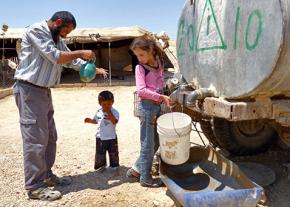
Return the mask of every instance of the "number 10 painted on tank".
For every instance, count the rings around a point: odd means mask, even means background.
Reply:
[[[187,48],[190,52],[194,52],[213,50],[219,49],[224,50],[228,49],[228,45],[220,31],[220,29],[212,4],[211,0],[206,0],[206,2],[202,13],[202,17],[198,27],[196,29],[196,25],[192,24],[189,24],[188,25],[183,15],[180,19],[178,27],[177,44],[177,56],[183,56]],[[258,45],[262,32],[263,24],[261,11],[257,9],[252,11],[249,15],[247,20],[247,24],[245,30],[245,45],[246,49],[250,51],[255,49]],[[235,23],[233,33],[233,44],[232,48],[237,49],[237,44],[239,40],[238,34],[239,28],[241,21],[241,8],[237,6],[235,18]],[[213,41],[211,38],[216,35],[218,41]],[[254,26],[256,26],[256,30],[254,34],[251,31]],[[256,20],[257,24],[253,24]]]

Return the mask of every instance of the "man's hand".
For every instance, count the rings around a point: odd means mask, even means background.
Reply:
[[[60,55],[57,61],[57,64],[65,64],[70,62],[78,58],[82,58],[86,60],[93,59],[95,59],[95,53],[91,50],[77,50],[73,51],[61,51]]]
[[[91,50],[81,50],[82,52],[82,58],[86,60],[93,59],[97,58],[95,57],[95,53]]]

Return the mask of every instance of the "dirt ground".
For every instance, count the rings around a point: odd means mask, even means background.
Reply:
[[[133,92],[136,86],[121,86],[108,88],[115,94],[115,102],[114,107],[118,109],[120,113],[120,121],[117,127],[117,132],[119,141],[120,161],[120,175],[116,176],[107,169],[103,174],[94,171],[93,167],[95,150],[95,139],[96,125],[84,124],[84,117],[93,116],[98,108],[97,95],[101,90],[108,89],[103,87],[69,88],[52,89],[55,112],[55,119],[58,132],[58,140],[56,161],[53,169],[56,174],[63,175],[68,175],[72,177],[72,182],[71,186],[58,188],[63,194],[62,199],[52,202],[46,202],[31,200],[27,199],[26,193],[24,189],[23,174],[22,144],[18,121],[18,112],[14,102],[14,97],[10,96],[0,100],[0,192],[0,206],[96,206],[100,207],[107,206],[142,206],[144,207],[163,206],[167,207],[176,205],[168,195],[166,187],[154,189],[141,187],[138,183],[129,183],[125,176],[125,172],[133,164],[139,153],[139,120],[133,116]],[[265,188],[268,199],[266,206],[273,206],[277,207],[290,206],[290,184],[285,169],[284,164],[290,160],[290,153],[287,151],[279,152],[274,149],[266,153],[257,156],[241,157],[235,159],[242,160],[253,160],[258,161],[272,168],[276,173],[277,177],[275,183]],[[191,142],[200,143],[195,133],[192,133]]]

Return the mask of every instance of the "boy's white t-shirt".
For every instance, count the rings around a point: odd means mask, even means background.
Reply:
[[[109,120],[105,119],[106,112],[103,112],[102,108],[100,108],[95,115],[93,119],[98,123],[97,134],[96,132],[96,137],[98,137],[102,140],[106,140],[115,139],[116,137],[116,125],[115,125]],[[112,108],[111,111],[114,117],[118,120],[119,120],[119,113],[116,109]]]

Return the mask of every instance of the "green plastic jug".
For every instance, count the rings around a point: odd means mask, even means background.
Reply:
[[[89,61],[86,61],[88,62],[82,65],[80,70],[79,72],[81,81],[85,82],[89,82],[93,80],[95,78],[96,74],[96,68],[95,61],[91,61],[93,60]]]

